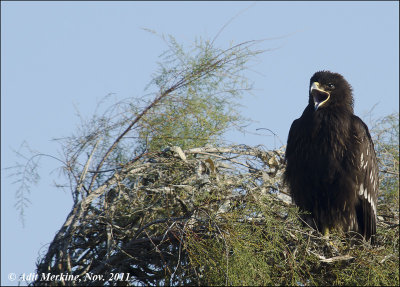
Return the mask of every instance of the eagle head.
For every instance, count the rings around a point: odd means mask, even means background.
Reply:
[[[319,71],[314,74],[310,79],[309,100],[309,104],[313,106],[315,111],[323,109],[335,108],[340,107],[348,109],[353,113],[353,104],[352,89],[350,85],[344,78],[342,75],[328,71]]]

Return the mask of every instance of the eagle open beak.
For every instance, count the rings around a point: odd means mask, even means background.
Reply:
[[[313,82],[310,89],[310,94],[313,96],[314,104],[315,111],[320,107],[326,103],[329,99],[330,97],[330,93],[320,88],[320,84],[317,82]]]

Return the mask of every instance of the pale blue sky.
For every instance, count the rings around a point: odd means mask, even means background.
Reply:
[[[57,156],[60,149],[52,139],[70,135],[79,124],[74,105],[84,114],[93,114],[96,101],[111,92],[121,98],[142,96],[146,85],[155,71],[158,57],[167,47],[159,38],[142,30],[142,27],[175,36],[178,41],[190,44],[197,37],[212,38],[231,17],[252,4],[252,2],[1,2],[1,255],[1,285],[18,285],[17,281],[8,281],[8,275],[12,272],[18,275],[35,271],[35,263],[39,253],[43,254],[72,207],[71,195],[54,187],[54,181],[63,182],[58,173],[53,171],[59,163],[45,158],[41,163],[42,181],[31,190],[30,199],[32,203],[26,211],[26,227],[22,229],[15,207],[15,187],[5,173],[4,168],[14,164],[16,158],[10,149],[19,147],[25,139],[36,150]],[[248,129],[270,128],[285,142],[291,122],[300,116],[307,103],[309,79],[315,71],[325,69],[341,73],[353,86],[355,102],[355,113],[363,117],[376,103],[375,116],[383,116],[399,110],[399,2],[388,2],[257,2],[226,27],[215,42],[218,47],[227,48],[231,41],[238,43],[243,41],[291,35],[282,39],[262,42],[261,49],[280,48],[260,55],[248,75],[254,83],[254,95],[243,98],[243,114],[256,122]],[[271,137],[228,133],[226,140],[236,143],[254,145],[263,144],[268,148],[280,147]]]

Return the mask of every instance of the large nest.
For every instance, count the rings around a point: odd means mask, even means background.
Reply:
[[[184,150],[175,146],[158,153],[143,154],[119,169],[114,170],[106,181],[74,204],[73,209],[38,264],[39,277],[32,285],[144,285],[223,284],[227,285],[246,284],[337,284],[353,282],[355,266],[365,265],[355,277],[362,277],[368,268],[371,277],[381,269],[379,264],[385,264],[391,268],[398,267],[398,254],[393,254],[393,250],[398,250],[398,235],[394,243],[391,234],[398,231],[398,214],[385,214],[389,221],[379,216],[378,227],[378,248],[374,248],[367,243],[349,244],[348,237],[332,233],[329,238],[322,237],[318,232],[304,226],[300,221],[297,210],[282,184],[281,176],[284,170],[284,150],[266,151],[259,147],[236,146],[230,147],[206,147]],[[360,284],[368,284],[370,279],[365,278]],[[394,276],[398,276],[398,271],[388,270]]]

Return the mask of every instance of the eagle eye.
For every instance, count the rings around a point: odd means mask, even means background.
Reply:
[[[331,83],[329,83],[328,82],[327,87],[331,90],[335,89],[335,85]]]

